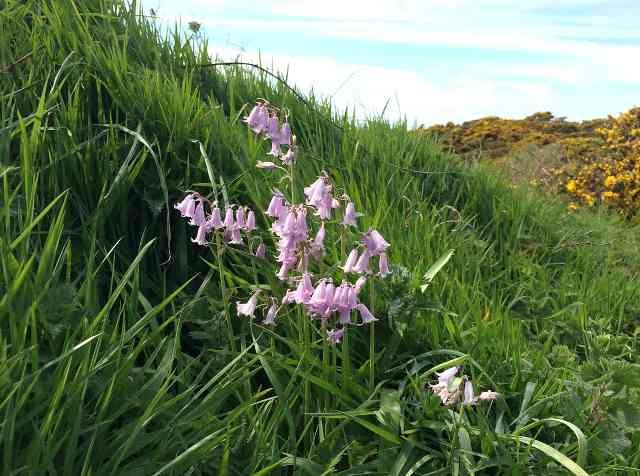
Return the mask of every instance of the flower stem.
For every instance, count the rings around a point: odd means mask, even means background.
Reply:
[[[373,391],[375,387],[375,321],[370,323],[370,335],[369,348],[370,360],[369,377],[370,391],[374,392]],[[370,309],[371,313],[375,315],[374,310],[375,293],[375,289],[373,279],[370,282]]]
[[[223,313],[227,326],[227,334],[230,348],[233,353],[236,351],[235,346],[232,322],[229,312],[229,304],[224,275],[224,267],[222,257],[222,245],[219,233],[215,233],[216,241],[216,254],[219,274],[220,286],[223,304]]]

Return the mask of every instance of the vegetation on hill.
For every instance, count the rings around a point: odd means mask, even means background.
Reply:
[[[563,204],[510,187],[481,164],[466,165],[425,136],[409,133],[405,126],[372,119],[362,126],[312,96],[308,98],[255,67],[211,65],[206,46],[178,31],[165,35],[135,7],[116,0],[5,0],[0,3],[0,467],[3,474],[123,475],[144,474],[206,475],[365,474],[390,475],[464,474],[632,474],[640,465],[640,288],[640,244],[636,227],[604,212],[567,214]],[[298,142],[295,183],[309,185],[325,170],[337,194],[346,194],[364,216],[358,218],[361,229],[376,228],[390,244],[391,275],[360,294],[379,320],[351,331],[347,344],[329,348],[320,323],[306,321],[294,306],[279,315],[275,328],[228,311],[230,303],[245,302],[254,288],[280,296],[285,286],[275,278],[277,263],[255,257],[247,247],[224,246],[224,253],[190,243],[195,231],[173,207],[191,189],[212,200],[223,189],[228,203],[247,205],[256,211],[257,229],[251,233],[273,252],[274,240],[265,210],[279,179],[255,164],[267,158],[268,145],[241,122],[258,97],[286,110]],[[455,365],[479,387],[498,391],[498,400],[475,405],[444,405],[432,389],[438,373]],[[331,246],[318,266],[333,274],[345,257],[340,247]],[[432,265],[455,250],[436,276]],[[339,243],[339,237],[327,234],[327,243]]]
[[[519,183],[525,180],[544,189],[563,194],[570,199],[569,208],[576,209],[580,204],[589,207],[599,204],[615,209],[628,218],[636,220],[640,209],[640,108],[634,108],[617,117],[579,122],[571,122],[561,118],[556,118],[550,113],[538,113],[521,120],[511,120],[492,117],[471,121],[458,125],[452,123],[421,129],[421,133],[437,135],[443,143],[458,153],[469,158],[479,157],[488,159]]]

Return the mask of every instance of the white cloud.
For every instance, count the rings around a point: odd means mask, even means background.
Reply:
[[[436,84],[415,71],[353,63],[341,63],[330,57],[308,56],[293,56],[260,52],[262,64],[280,71],[288,71],[289,82],[304,90],[312,89],[323,97],[331,97],[341,111],[346,107],[355,108],[359,119],[380,114],[389,100],[384,118],[394,121],[406,117],[411,128],[414,123],[429,125],[442,122],[468,120],[491,113],[508,117],[520,117],[542,109],[548,109],[554,98],[553,88],[543,83],[529,82],[515,83],[476,79],[454,78],[445,85]],[[212,53],[224,58],[234,58],[240,55],[241,59],[251,62],[258,62],[257,52],[244,52],[225,46],[211,46]]]

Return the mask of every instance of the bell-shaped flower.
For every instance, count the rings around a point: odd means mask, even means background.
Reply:
[[[197,232],[196,237],[191,239],[191,241],[197,244],[202,246],[206,246],[209,242],[205,239],[207,234],[210,230],[210,227],[205,223],[203,223],[203,224],[199,226]]]
[[[384,252],[379,255],[379,275],[384,278],[390,274],[390,272],[388,264],[388,259],[387,255]]]
[[[353,268],[353,272],[364,274],[370,271],[369,267],[369,263],[371,256],[368,250],[365,250],[360,257]]]
[[[364,304],[361,303],[356,306],[356,308],[360,313],[362,320],[362,324],[367,324],[376,321],[378,321]]]
[[[476,399],[474,394],[474,390],[472,382],[470,380],[466,380],[464,387],[463,396],[463,404],[471,405],[476,403]]]
[[[227,229],[233,228],[235,223],[234,219],[234,216],[233,209],[230,207],[226,209],[225,218],[223,223]]]
[[[343,219],[342,224],[346,226],[357,226],[357,215],[354,204],[352,202],[348,202],[345,208],[344,218]]]
[[[322,223],[311,245],[311,254],[316,257],[321,256],[324,251],[325,228],[324,223]]]
[[[296,303],[301,304],[307,304],[313,295],[315,290],[312,283],[310,275],[307,271],[302,276],[302,277],[294,293],[294,298]]]
[[[265,318],[263,322],[263,324],[268,325],[275,325],[275,322],[278,310],[278,307],[274,299],[272,297],[272,303],[268,310]]]
[[[217,230],[222,228],[225,226],[224,225],[221,219],[221,213],[219,208],[218,207],[214,207],[208,221],[208,224],[213,228]]]
[[[367,249],[372,256],[377,256],[384,252],[390,246],[388,242],[386,242],[380,233],[377,230],[371,229],[363,235],[363,241]]]
[[[266,255],[266,246],[264,242],[261,242],[258,246],[255,252],[255,256],[260,258],[264,258]]]
[[[255,133],[260,133],[266,130],[266,126],[267,114],[266,107],[262,104],[257,104],[252,110],[249,115],[242,119]]]
[[[256,291],[249,299],[246,303],[242,303],[238,302],[236,303],[237,313],[239,316],[243,315],[249,317],[253,317],[257,304],[257,298],[259,291]]]
[[[327,339],[331,344],[335,345],[341,343],[341,341],[344,335],[345,329],[343,328],[339,328],[341,329],[332,329],[327,331]]]
[[[271,147],[270,152],[267,153],[267,155],[271,155],[275,157],[279,157],[282,156],[282,150],[280,145],[278,141],[277,140],[273,140],[271,144]]]
[[[255,214],[253,210],[249,210],[246,217],[245,227],[246,231],[250,232],[256,229],[256,221]]]
[[[348,256],[344,266],[342,268],[345,273],[355,272],[354,271],[354,267],[356,264],[358,260],[358,252],[354,247]]]
[[[243,207],[238,207],[236,210],[236,215],[235,213],[236,219],[236,226],[240,229],[244,229],[245,227],[245,218],[244,211]]]
[[[354,289],[356,294],[358,294],[365,284],[367,279],[366,276],[360,276],[356,281],[356,283],[354,285]]]
[[[199,226],[203,225],[206,221],[206,218],[204,210],[204,206],[202,200],[199,200],[194,212],[194,213],[189,222],[190,225]]]
[[[239,227],[234,225],[230,228],[227,229],[230,231],[229,244],[234,244],[243,245],[244,243],[240,232],[240,228]]]
[[[197,202],[196,201],[196,194],[190,193],[180,202],[174,205],[174,208],[179,211],[182,217],[193,218],[195,211]]]
[[[285,120],[281,128],[279,136],[279,140],[280,144],[291,146],[291,129],[289,123]]]
[[[281,216],[281,212],[284,207],[284,197],[280,191],[276,191],[272,197],[267,209],[266,214],[272,217],[277,218]]]
[[[268,138],[277,143],[279,143],[280,137],[280,130],[278,118],[276,114],[272,114],[268,117],[266,126],[267,126],[266,130],[266,134]]]
[[[274,162],[266,161],[257,161],[256,166],[257,168],[261,169],[272,170],[276,168],[277,166]]]
[[[295,149],[294,147],[289,147],[289,148],[285,154],[280,157],[280,158],[284,165],[290,165],[294,163],[296,158],[296,154]]]

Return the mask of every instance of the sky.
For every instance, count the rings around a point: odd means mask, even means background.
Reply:
[[[521,118],[539,111],[550,111],[557,117],[580,120],[618,114],[640,104],[640,0],[261,0],[143,0],[144,9],[153,9],[164,25],[197,21],[202,25],[201,32],[209,41],[211,55],[233,60],[239,58],[287,73],[287,80],[301,89],[332,100],[338,111],[352,110],[361,119],[382,114],[390,121],[406,120],[409,127],[464,121],[487,116]]]

